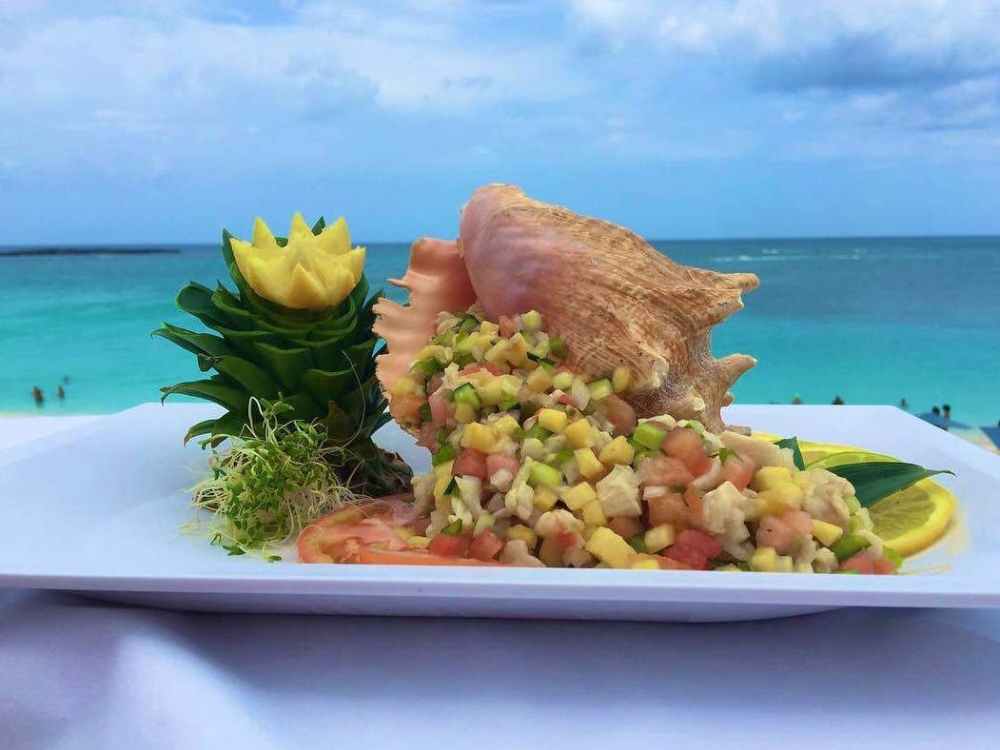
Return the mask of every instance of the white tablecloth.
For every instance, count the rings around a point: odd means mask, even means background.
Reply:
[[[118,606],[64,594],[0,591],[0,749],[77,748],[393,748],[685,748],[947,748],[957,749],[1000,748],[1000,611],[849,610],[779,621],[710,625],[223,615],[173,612]],[[1,420],[0,447],[75,423]],[[5,515],[6,533],[17,533],[16,515]]]

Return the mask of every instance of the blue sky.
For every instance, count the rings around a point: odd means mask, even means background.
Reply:
[[[1000,232],[1000,2],[777,0],[490,2],[482,0],[299,2],[3,0],[0,4],[0,243],[212,241],[222,226],[247,234],[255,214],[283,226],[293,212],[346,216],[357,240],[408,240],[421,234],[455,235],[459,207],[475,186],[490,181],[517,182],[536,197],[620,222],[654,238]]]

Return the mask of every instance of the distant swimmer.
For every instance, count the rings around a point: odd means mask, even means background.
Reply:
[[[908,410],[909,406],[907,400],[905,396],[900,399],[899,407],[904,410]]]
[[[67,385],[70,381],[70,379],[68,375],[64,375],[62,379],[62,383]]]
[[[36,384],[32,389],[32,396],[36,404],[36,406],[41,407],[44,402],[44,395],[40,388]]]
[[[832,402],[833,405],[844,405],[845,402],[843,400],[840,396],[839,393]]]
[[[64,400],[65,396],[65,391],[62,385],[59,385],[57,389],[57,397],[60,401]]]
[[[794,405],[802,405],[803,401],[800,395],[796,394],[793,398],[791,403]]]

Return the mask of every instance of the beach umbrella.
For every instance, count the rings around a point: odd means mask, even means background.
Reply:
[[[1000,425],[997,426],[980,428],[983,433],[991,440],[998,450],[1000,450]]]
[[[937,427],[943,428],[948,427],[949,421],[944,419],[941,415],[930,412],[926,412],[918,415],[919,418]]]

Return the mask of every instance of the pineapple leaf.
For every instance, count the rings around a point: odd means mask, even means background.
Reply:
[[[347,392],[362,384],[357,373],[349,368],[334,372],[317,369],[306,370],[302,375],[301,382],[302,388],[321,404],[337,399]]]
[[[212,302],[212,292],[209,288],[195,282],[191,282],[179,292],[176,301],[177,306],[182,310],[196,317],[210,327],[214,328],[219,324],[225,325],[228,321],[220,316],[220,312]]]
[[[194,354],[210,357],[218,357],[233,354],[233,349],[220,337],[205,333],[196,332],[174,326],[165,322],[162,327],[152,332],[152,334],[166,339]]]
[[[255,364],[236,356],[223,356],[216,358],[205,358],[211,367],[213,367],[220,373],[239,384],[248,394],[259,398],[274,399],[279,395],[280,385],[266,372]]]
[[[254,316],[242,307],[239,300],[228,290],[220,284],[212,296],[212,303],[218,310],[222,312],[231,325],[244,330],[251,330],[255,328]]]
[[[315,363],[309,348],[290,348],[284,349],[266,342],[259,342],[254,347],[258,355],[255,359],[259,360],[284,388],[293,393],[299,389],[302,373],[315,367]]]
[[[187,381],[167,387],[161,389],[161,402],[171,395],[176,394],[187,395],[212,401],[234,412],[242,412],[246,410],[249,399],[247,394],[233,387],[213,379],[207,380]]]
[[[311,230],[314,235],[318,235],[325,229],[326,225],[324,218],[320,216],[314,225]]]

